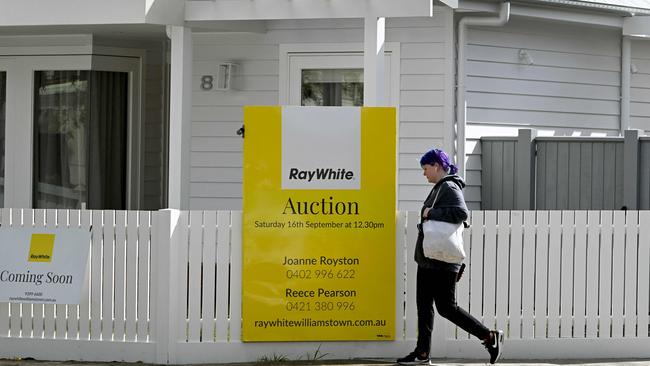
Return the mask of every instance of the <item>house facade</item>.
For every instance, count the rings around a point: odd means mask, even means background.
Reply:
[[[650,45],[645,39],[650,5],[643,1],[447,1],[413,0],[398,2],[381,0],[365,1],[306,0],[298,2],[218,0],[211,1],[125,0],[115,2],[62,0],[57,2],[3,0],[0,4],[0,95],[3,99],[3,198],[5,207],[59,208],[155,209],[164,208],[241,210],[242,197],[242,137],[239,133],[245,105],[390,105],[398,108],[398,210],[417,210],[428,188],[417,161],[421,153],[435,145],[455,153],[468,183],[465,194],[471,209],[481,209],[481,136],[516,136],[518,128],[534,128],[539,136],[617,136],[627,129],[650,130]]]

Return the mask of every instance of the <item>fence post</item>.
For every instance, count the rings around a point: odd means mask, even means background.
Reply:
[[[156,264],[152,270],[152,277],[151,300],[155,310],[151,320],[156,325],[154,334],[156,346],[156,363],[161,364],[175,363],[175,344],[176,324],[172,319],[177,310],[177,280],[178,264],[172,251],[178,246],[174,244],[173,235],[179,216],[179,211],[167,209],[154,212],[152,222],[152,258],[155,252]]]
[[[520,210],[534,210],[535,186],[534,176],[535,172],[535,154],[534,150],[536,133],[531,129],[519,129],[516,150],[516,176],[515,209]]]
[[[624,193],[623,202],[626,207],[631,210],[636,210],[638,206],[639,180],[639,130],[627,129],[624,133],[624,168],[623,175]]]

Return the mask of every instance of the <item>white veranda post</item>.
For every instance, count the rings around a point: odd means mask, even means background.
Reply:
[[[380,106],[385,105],[384,88],[384,68],[385,19],[385,17],[367,16],[364,23],[364,105],[369,106]]]
[[[191,108],[192,104],[191,100],[192,60],[192,28],[177,26],[169,26],[168,30],[171,40],[171,66],[170,109],[169,146],[169,184],[168,203],[169,207],[178,209],[187,208],[189,204],[189,186],[190,146]]]

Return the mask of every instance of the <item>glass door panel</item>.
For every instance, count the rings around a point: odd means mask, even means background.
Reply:
[[[34,131],[33,204],[34,208],[59,208],[126,209],[126,200],[128,97],[128,73],[74,70],[70,71],[35,71],[34,76]]]
[[[301,94],[301,106],[363,106],[363,69],[302,69]]]

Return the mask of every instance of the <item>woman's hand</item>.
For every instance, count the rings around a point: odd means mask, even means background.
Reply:
[[[431,207],[428,207],[424,209],[422,215],[423,218],[428,218],[428,214],[431,209]]]

